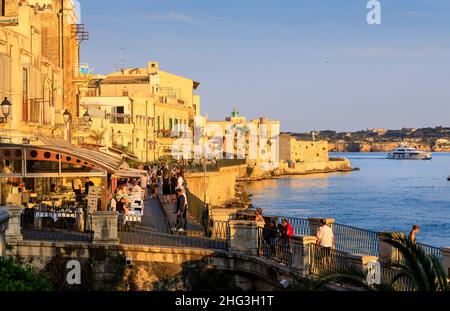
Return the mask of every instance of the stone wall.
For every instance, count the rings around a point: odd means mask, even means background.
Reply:
[[[23,264],[29,264],[38,270],[46,272],[57,285],[57,290],[130,290],[134,291],[151,290],[271,290],[277,288],[278,277],[282,277],[283,271],[274,266],[268,265],[258,259],[214,250],[150,246],[124,245],[96,245],[80,243],[69,243],[30,241],[18,241],[9,243],[8,256],[14,257]],[[81,285],[75,285],[69,286],[65,280],[68,270],[66,266],[67,262],[74,259],[79,261],[81,265]],[[274,278],[266,280],[267,276]]]
[[[280,137],[280,160],[290,163],[317,162],[325,162],[329,160],[328,151],[328,141],[300,141],[290,136],[284,135]]]
[[[0,208],[0,257],[1,257],[5,256],[6,252],[6,231],[8,227],[9,215],[8,210],[5,208]]]
[[[283,175],[297,175],[319,173],[324,173],[348,171],[352,170],[351,165],[349,160],[345,158],[335,158],[328,161],[316,162],[293,163],[290,167],[287,162],[281,163],[280,168]]]
[[[235,192],[236,180],[240,171],[239,167],[229,167],[225,168],[221,168],[218,172],[207,172],[206,177],[206,203],[212,207],[224,205],[229,201],[235,198]],[[203,201],[205,192],[205,186],[204,173],[186,173],[185,177],[188,189],[191,194]]]

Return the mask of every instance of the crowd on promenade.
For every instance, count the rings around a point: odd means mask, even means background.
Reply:
[[[161,189],[163,203],[167,204],[171,202],[175,202],[175,208],[174,212],[177,216],[176,227],[174,230],[183,231],[187,229],[187,215],[188,205],[186,193],[186,183],[184,177],[184,170],[183,166],[174,166],[171,170],[166,162],[162,165],[150,167],[139,164],[138,169],[144,172],[140,178],[125,178],[118,181],[115,193],[110,195],[109,202],[109,210],[119,212],[119,215],[125,216],[130,214],[132,201],[131,198],[137,194],[141,194],[142,201],[146,201],[150,198],[157,199],[157,189]]]

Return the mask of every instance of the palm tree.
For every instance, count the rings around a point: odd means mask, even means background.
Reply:
[[[412,282],[416,290],[421,291],[446,291],[450,290],[448,280],[440,261],[436,256],[427,254],[421,246],[400,234],[393,234],[392,236],[387,238],[386,242],[398,250],[401,255],[401,260],[390,265],[390,267],[398,270],[398,274],[392,279],[393,283],[400,279],[406,279]]]
[[[328,271],[324,277],[325,282],[346,284],[367,290],[387,290],[391,291],[398,290],[406,287],[416,291],[446,291],[450,290],[448,279],[438,258],[425,252],[423,248],[418,244],[406,238],[401,234],[394,233],[384,240],[393,247],[398,250],[402,259],[387,266],[382,268],[392,272],[393,277],[388,277],[388,280],[382,278],[381,284],[369,284],[367,281],[367,272],[360,267],[350,266],[332,271]]]
[[[91,131],[91,133],[90,137],[94,139],[95,140],[97,144],[102,145],[102,143],[105,137],[106,132],[103,128],[103,130],[94,131]]]

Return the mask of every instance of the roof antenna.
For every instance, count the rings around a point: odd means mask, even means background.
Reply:
[[[125,68],[125,48],[121,48],[119,54],[119,62],[118,64],[114,64],[114,68],[116,71],[120,71],[123,75]]]

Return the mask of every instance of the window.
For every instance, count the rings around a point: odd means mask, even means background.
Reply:
[[[160,129],[161,121],[160,116],[157,116],[157,128],[158,132]]]
[[[129,92],[127,91],[122,91],[122,96],[124,97],[128,97],[129,96]]]
[[[171,118],[169,118],[169,129],[172,130],[173,128],[173,119]]]
[[[22,90],[23,94],[22,101],[22,121],[28,121],[28,76],[28,70],[27,68],[23,68],[23,75]]]

